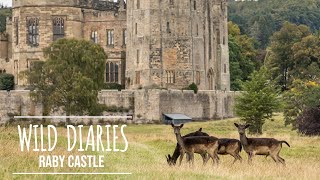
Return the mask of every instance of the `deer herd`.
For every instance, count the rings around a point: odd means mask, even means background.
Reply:
[[[178,126],[171,124],[174,130],[174,133],[176,137],[177,143],[176,147],[172,156],[169,153],[166,157],[167,161],[170,166],[175,165],[179,157],[179,164],[180,166],[185,154],[186,154],[187,160],[192,166],[194,163],[194,153],[200,154],[203,160],[203,164],[204,166],[211,157],[215,165],[219,164],[219,155],[231,155],[234,159],[233,164],[238,160],[242,163],[242,158],[240,155],[243,146],[244,151],[248,154],[248,161],[250,165],[252,162],[252,158],[256,155],[270,156],[276,163],[280,163],[285,165],[285,160],[279,156],[280,151],[284,142],[289,148],[291,146],[285,141],[280,141],[273,138],[247,138],[245,131],[250,125],[243,125],[234,123],[238,130],[240,136],[240,140],[236,139],[220,138],[219,139],[204,132],[202,132],[202,127],[197,131],[188,134],[182,137],[180,131],[184,124]]]

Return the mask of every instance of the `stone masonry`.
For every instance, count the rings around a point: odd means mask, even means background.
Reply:
[[[0,68],[8,73],[14,74],[17,87],[21,89],[28,84],[19,74],[23,71],[32,69],[33,61],[45,61],[42,49],[56,40],[54,31],[56,19],[59,19],[59,38],[75,38],[91,40],[103,47],[107,53],[105,79],[107,83],[111,82],[126,85],[126,89],[153,88],[182,89],[195,82],[201,90],[230,90],[227,20],[227,0],[119,0],[115,2],[111,0],[14,0],[12,18],[7,20],[7,30],[0,38]]]
[[[233,107],[234,103],[234,99],[238,94],[237,92],[217,91],[200,91],[196,94],[192,91],[170,90],[155,90],[135,90],[113,91],[101,91],[99,94],[99,102],[108,106],[114,106],[120,109],[125,108],[129,110],[129,112],[118,113],[115,115],[133,115],[133,123],[162,123],[162,113],[181,113],[191,117],[196,121],[220,119],[234,117]],[[42,116],[42,104],[34,103],[30,98],[29,91],[12,91],[8,92],[4,91],[0,91],[0,124],[3,124],[9,121],[14,116]],[[106,112],[106,116],[113,114]],[[54,115],[62,115],[60,114],[51,114]]]

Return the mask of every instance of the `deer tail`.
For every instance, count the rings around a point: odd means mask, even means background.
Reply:
[[[289,143],[285,141],[281,141],[279,142],[284,143],[289,147],[290,147]]]

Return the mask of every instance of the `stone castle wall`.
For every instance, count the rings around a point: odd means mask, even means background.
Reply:
[[[235,116],[233,111],[234,99],[238,94],[237,92],[211,91],[200,91],[196,94],[191,91],[167,90],[126,90],[122,91],[101,91],[99,94],[99,102],[108,106],[115,106],[119,108],[125,108],[131,111],[130,113],[126,112],[122,113],[116,113],[116,115],[127,115],[133,113],[133,123],[161,123],[163,113],[181,113],[191,117],[195,120],[201,121],[206,120],[221,119]],[[33,103],[29,95],[29,91],[0,91],[0,124],[3,124],[11,120],[13,116],[27,116],[42,115],[42,105]],[[62,114],[53,114],[57,116]]]

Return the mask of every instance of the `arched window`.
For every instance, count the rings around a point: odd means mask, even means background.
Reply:
[[[60,17],[57,17],[53,19],[53,41],[57,40],[61,38],[64,38],[65,34],[64,25],[64,19]]]
[[[39,44],[39,19],[37,18],[31,18],[27,19],[28,36],[27,40],[27,44],[31,46],[38,46]]]

